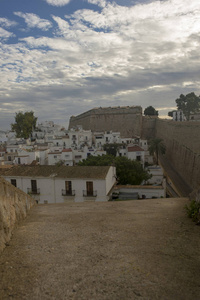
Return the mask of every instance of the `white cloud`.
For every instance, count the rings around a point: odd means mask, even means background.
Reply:
[[[45,0],[47,3],[53,6],[58,6],[58,7],[67,5],[68,4],[69,4],[71,0]]]
[[[60,17],[52,16],[52,17],[57,24],[58,24],[59,30],[61,35],[64,35],[69,32],[69,27],[70,29],[69,23],[61,18]],[[58,33],[59,34],[57,30],[56,33]]]
[[[104,0],[88,0],[88,3],[94,4],[99,6],[100,7],[105,7],[106,5],[106,1]]]
[[[13,33],[6,30],[0,27],[0,39],[7,39],[11,37],[14,37],[15,35]]]
[[[141,105],[146,108],[151,100],[151,104],[163,111],[173,106],[175,100],[179,94],[194,91],[199,95],[200,61],[199,49],[200,45],[200,13],[199,0],[194,0],[190,3],[186,0],[169,0],[164,2],[156,1],[146,4],[127,7],[107,3],[100,12],[87,9],[77,11],[72,15],[65,16],[66,20],[56,15],[51,16],[56,23],[44,20],[35,15],[19,13],[17,15],[24,18],[28,26],[46,29],[52,26],[53,30],[52,37],[36,37],[28,35],[16,44],[9,45],[1,44],[0,51],[0,64],[3,64],[0,94],[0,100],[5,101],[4,95],[8,95],[18,105],[28,107],[32,102],[39,113],[48,106],[50,116],[51,107],[63,114],[63,107],[70,107],[68,114],[77,114],[94,106],[106,106],[108,100],[110,105]],[[7,31],[0,28],[0,34],[6,38],[13,35]],[[98,0],[90,0],[90,3],[99,4]],[[91,98],[93,102],[85,101]]]
[[[17,22],[13,21],[10,20],[6,18],[1,18],[0,16],[0,25],[4,26],[5,27],[9,27],[17,25]]]
[[[52,26],[51,22],[48,20],[39,18],[36,14],[30,13],[15,12],[14,14],[19,17],[25,18],[24,19],[26,23],[29,28],[33,28],[35,27],[40,29],[44,31],[50,30],[48,29],[52,27]]]

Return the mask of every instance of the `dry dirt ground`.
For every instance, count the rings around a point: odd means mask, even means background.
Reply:
[[[200,226],[195,225],[185,214],[184,207],[188,200],[184,198],[174,199],[159,199],[119,202],[95,203],[75,203],[48,205],[39,205],[33,208],[26,220],[21,223],[15,231],[9,244],[0,256],[0,299],[33,300],[70,299],[101,300],[145,299],[196,300],[200,299]]]

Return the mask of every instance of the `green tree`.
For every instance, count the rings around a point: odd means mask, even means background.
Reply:
[[[162,139],[158,138],[156,138],[149,141],[149,151],[151,155],[154,155],[155,153],[156,159],[156,163],[158,166],[158,162],[159,154],[165,154],[166,148],[164,144]]]
[[[27,112],[29,111],[25,112],[26,113],[20,112],[16,113],[15,118],[15,123],[10,125],[13,132],[14,130],[16,133],[17,138],[23,138],[27,139],[30,135],[33,130],[36,126],[37,119],[34,115],[34,112],[31,111]]]
[[[144,115],[157,116],[158,116],[158,111],[155,111],[157,110],[153,107],[151,106],[147,106],[149,107],[145,108],[144,113]]]
[[[113,144],[105,144],[103,147],[104,151],[106,151],[106,153],[111,155],[116,156],[118,149],[124,144],[115,143],[111,143]]]
[[[109,155],[95,156],[90,155],[89,157],[88,155],[88,158],[83,160],[83,161],[78,163],[78,165],[83,166],[106,166],[114,164],[115,157],[113,155]]]
[[[78,164],[81,166],[101,166],[114,165],[116,168],[116,173],[118,181],[118,184],[124,184],[139,185],[144,180],[148,180],[150,177],[149,173],[145,170],[143,168],[140,162],[131,160],[125,157],[115,157],[112,155],[103,155],[101,156],[96,156],[98,157],[90,156]]]
[[[183,111],[183,113],[188,121],[192,112],[196,112],[199,111],[200,107],[200,96],[196,96],[194,92],[193,92],[186,95],[181,94],[179,98],[177,99],[176,100],[177,107],[178,109]]]
[[[176,110],[172,110],[174,111],[169,111],[168,114],[168,116],[173,117],[173,112],[176,112]]]

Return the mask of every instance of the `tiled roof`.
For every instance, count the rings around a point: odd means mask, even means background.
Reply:
[[[62,152],[72,152],[72,149],[63,149]]]
[[[54,152],[49,152],[48,155],[54,154],[61,155],[61,152],[56,151]]]
[[[144,151],[144,149],[143,149],[139,146],[137,145],[132,146],[128,147],[128,152],[133,152],[140,151]]]
[[[44,165],[33,166],[27,165],[19,165],[17,166],[13,166],[12,168],[8,169],[0,169],[0,176],[6,177],[9,176],[18,177],[16,176],[23,177],[48,177],[69,178],[77,178],[100,179],[105,179],[106,176],[110,167],[111,166],[66,166]]]

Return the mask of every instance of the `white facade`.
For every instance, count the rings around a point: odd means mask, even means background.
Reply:
[[[79,202],[90,201],[109,201],[111,191],[116,181],[116,172],[115,167],[63,167],[66,168],[80,168],[75,172],[78,174],[82,172],[86,175],[84,176],[76,175],[82,178],[76,178],[68,176],[64,177],[59,175],[59,171],[56,173],[49,174],[49,176],[39,176],[17,175],[12,175],[12,171],[10,169],[9,175],[3,174],[2,175],[5,179],[13,184],[18,188],[29,194],[33,197],[40,203],[61,203],[71,201]],[[97,169],[96,170],[97,178],[92,177],[91,173],[93,173],[93,168]],[[102,168],[105,174],[100,179],[98,174],[102,172]],[[66,190],[66,186],[70,184],[70,192]],[[71,174],[73,174],[73,169],[71,169]],[[58,170],[55,166],[55,173],[57,169]]]
[[[182,110],[176,110],[178,111],[173,111],[173,121],[185,121],[186,119],[186,118],[183,113]]]
[[[159,166],[149,166],[148,169],[150,173],[152,176],[148,181],[149,184],[152,184],[161,185],[163,181],[164,177],[163,173],[163,169]]]

